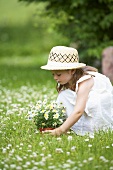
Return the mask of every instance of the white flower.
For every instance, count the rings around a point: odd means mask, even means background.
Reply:
[[[63,153],[63,150],[60,148],[56,148],[56,152],[59,153]]]
[[[22,161],[22,158],[20,156],[16,155],[16,157],[18,161]]]
[[[8,147],[12,147],[12,144],[8,144]]]
[[[100,159],[103,160],[106,158],[104,156],[100,156]]]
[[[70,159],[68,159],[67,162],[71,164],[75,164],[75,162]]]
[[[60,141],[62,140],[61,137],[57,137],[57,140]]]
[[[52,104],[48,107],[51,109],[53,109],[54,106]]]
[[[88,136],[91,138],[94,138],[94,134],[92,134]]]
[[[42,150],[46,150],[46,147],[43,147]]]
[[[107,149],[111,147],[110,146],[106,146]]]
[[[56,109],[52,109],[54,110],[52,111],[56,113],[58,111]]]
[[[48,154],[47,157],[50,158],[53,156],[50,154]]]
[[[63,108],[62,113],[65,113],[65,110]]]
[[[87,160],[83,160],[83,163],[87,163]]]
[[[53,166],[48,166],[48,169],[52,169],[52,170],[57,168],[55,167],[57,166],[51,165]]]
[[[44,154],[42,153],[39,155],[42,157],[44,157]]]
[[[84,140],[86,141],[86,142],[90,140],[88,138]]]
[[[72,146],[71,149],[71,151],[75,151],[76,147],[77,146]]]
[[[35,152],[31,153],[33,154],[33,157],[37,157],[37,153]]]
[[[36,107],[36,109],[40,109],[41,107],[41,105],[37,104]]]
[[[16,169],[17,170],[22,170],[22,167],[21,166],[17,166]]]
[[[100,156],[100,159],[104,162],[109,162],[104,156]]]
[[[72,136],[68,136],[68,141],[71,141],[72,140]]]
[[[93,160],[93,157],[89,157],[88,160],[91,161]]]
[[[27,160],[26,165],[30,165],[32,163],[28,161]]]
[[[47,112],[46,114],[45,112],[44,117],[47,121],[48,120],[48,116],[49,117]]]
[[[45,126],[45,123],[42,123],[42,126]]]
[[[11,169],[15,169],[16,168],[16,164],[11,164],[10,167]]]
[[[54,119],[58,119],[59,118],[59,114],[57,113],[53,115],[53,117]]]
[[[56,126],[57,125],[56,121],[54,124],[53,122],[53,126]]]
[[[20,143],[20,146],[23,146],[23,143]]]
[[[32,111],[29,111],[28,114],[28,118],[29,120],[33,118],[35,115],[36,114]]]
[[[41,113],[44,113],[45,111],[46,110],[41,110]]]
[[[6,153],[7,149],[5,148],[3,148],[2,151],[2,153]]]
[[[58,120],[62,123],[63,123],[63,120],[61,119]]]
[[[64,163],[63,165],[63,169],[66,169],[70,167],[72,165]]]
[[[89,144],[88,147],[92,147],[92,144]]]
[[[70,156],[70,152],[66,152],[68,156],[69,154]]]

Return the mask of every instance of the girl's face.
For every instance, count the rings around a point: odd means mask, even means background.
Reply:
[[[52,74],[57,83],[61,83],[59,84],[63,85],[67,83],[71,84],[73,76],[73,75],[75,72],[75,70],[54,70],[56,71],[52,71]]]

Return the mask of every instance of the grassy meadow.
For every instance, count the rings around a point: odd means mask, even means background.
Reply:
[[[47,58],[50,48],[60,42],[65,44],[68,42],[65,38],[61,40],[61,36],[47,30],[44,32],[39,32],[39,27],[33,27],[32,15],[36,8],[33,4],[27,8],[23,3],[19,4],[14,0],[9,1],[5,0],[0,0],[0,123],[0,170],[64,170],[113,170],[113,132],[108,131],[107,133],[101,132],[97,133],[93,136],[83,136],[85,137],[78,136],[71,131],[66,134],[59,137],[53,137],[47,134],[45,135],[40,133],[32,120],[28,120],[26,115],[27,115],[31,105],[35,105],[38,100],[46,99],[50,101],[57,98],[57,93],[55,89],[56,83],[53,81],[51,73],[40,69],[40,66],[46,63]],[[48,32],[47,36],[44,35]]]
[[[78,136],[71,131],[67,134],[59,137],[53,137],[47,134],[41,134],[35,126],[33,121],[27,119],[27,115],[31,105],[35,105],[38,100],[46,99],[50,101],[56,98],[57,95],[54,87],[55,83],[51,81],[51,75],[47,72],[42,71],[36,67],[11,66],[3,65],[2,64],[0,74],[1,79],[0,82],[0,117],[1,121],[0,132],[0,169],[3,170],[11,169],[18,170],[43,170],[52,169],[59,170],[63,169],[70,170],[88,170],[92,169],[105,170],[113,170],[113,133],[109,131],[108,133],[101,132],[97,133],[93,136],[83,136],[85,137]]]

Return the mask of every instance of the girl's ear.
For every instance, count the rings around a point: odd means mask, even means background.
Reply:
[[[74,69],[73,70],[72,68],[71,73],[73,76],[76,72],[76,70]]]

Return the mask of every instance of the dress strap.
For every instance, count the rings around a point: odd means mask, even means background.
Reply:
[[[92,75],[88,74],[89,75],[85,75],[78,80],[76,84],[76,93],[78,90],[78,85],[79,83],[84,81],[92,77]]]

